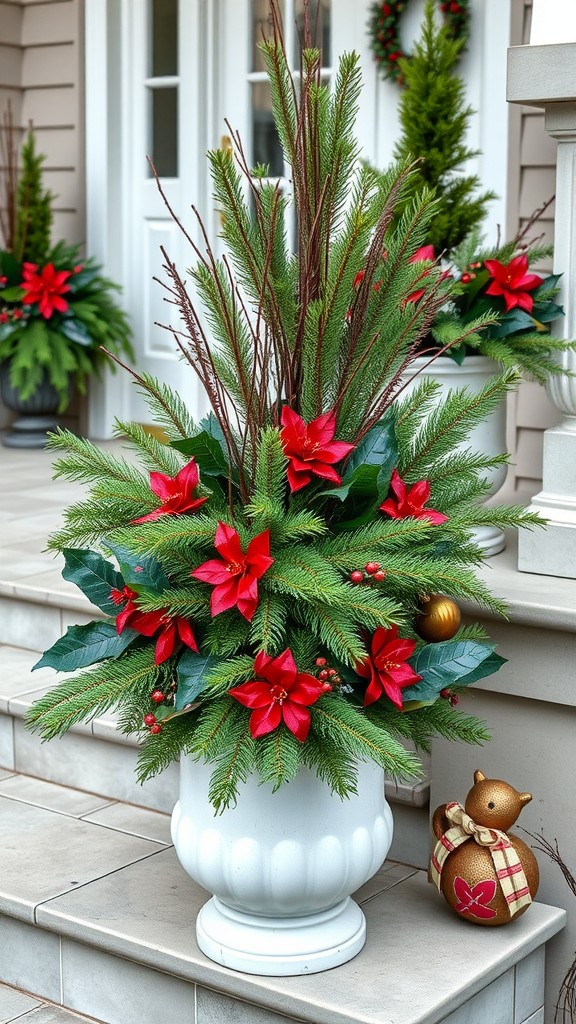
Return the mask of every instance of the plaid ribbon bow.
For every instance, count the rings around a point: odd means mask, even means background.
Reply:
[[[532,899],[520,858],[504,832],[476,824],[460,803],[453,802],[446,805],[445,814],[452,825],[437,842],[432,853],[430,869],[431,879],[440,891],[442,867],[449,853],[471,838],[481,846],[488,848],[491,854],[497,878],[512,917],[523,907],[531,903]]]

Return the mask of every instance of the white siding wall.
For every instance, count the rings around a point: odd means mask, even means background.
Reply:
[[[512,237],[527,221],[533,212],[555,193],[556,143],[545,133],[543,113],[535,108],[511,106],[511,127],[509,143],[509,190],[507,237]],[[509,480],[514,482],[516,489],[533,494],[540,489],[542,466],[542,431],[558,422],[559,414],[548,398],[543,387],[531,382],[523,382],[517,395],[513,396],[510,405],[509,448],[514,454]],[[529,42],[531,9],[531,0],[513,0],[511,36],[512,46]],[[545,241],[553,242],[554,208],[553,202],[533,232],[533,236],[543,234]],[[551,270],[551,262],[543,270]]]

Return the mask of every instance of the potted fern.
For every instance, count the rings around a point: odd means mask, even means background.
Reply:
[[[454,448],[516,381],[512,373],[491,379],[478,397],[456,390],[430,414],[437,386],[426,381],[408,398],[399,397],[403,373],[454,285],[438,268],[413,261],[437,207],[429,192],[414,196],[409,215],[396,222],[393,214],[412,183],[410,165],[396,165],[385,179],[357,161],[354,123],[361,87],[357,55],[342,56],[332,90],[320,80],[321,57],[308,38],[297,88],[289,72],[274,0],[273,37],[261,44],[270,83],[278,133],[293,174],[293,199],[246,161],[237,136],[234,151],[209,153],[216,203],[227,212],[221,229],[229,255],[219,260],[208,243],[193,247],[193,299],[179,270],[165,252],[168,295],[180,308],[183,323],[175,335],[181,352],[206,389],[213,411],[196,425],[178,397],[148,375],[133,374],[167,440],[161,443],[134,424],[118,422],[118,431],[140,455],[142,469],[60,429],[48,442],[59,455],[55,472],[90,484],[88,499],[70,509],[50,546],[65,553],[64,577],[76,583],[105,617],[70,629],[38,662],[67,673],[66,679],[35,703],[28,725],[49,739],[111,707],[119,707],[121,727],[142,737],[138,776],[144,781],[179,757],[182,783],[171,830],[183,867],[214,896],[198,915],[197,934],[201,949],[221,964],[253,973],[279,975],[309,973],[342,964],[363,948],[364,916],[349,896],[383,861],[391,840],[391,814],[384,797],[383,774],[418,777],[419,761],[402,740],[425,748],[435,732],[455,740],[484,742],[486,728],[457,704],[469,684],[498,670],[503,661],[479,625],[461,625],[457,598],[472,598],[495,612],[503,608],[474,573],[480,554],[469,532],[478,522],[530,526],[538,519],[520,508],[480,509],[475,500],[485,489],[484,473],[496,460],[474,451],[454,455]],[[286,222],[296,216],[298,250],[287,251]],[[406,301],[420,287],[420,301]]]
[[[55,414],[63,412],[69,404],[73,387],[85,394],[88,380],[103,365],[104,357],[101,346],[131,355],[130,330],[127,316],[117,303],[118,287],[103,275],[100,266],[92,259],[81,259],[79,248],[61,243],[51,246],[53,196],[42,184],[42,156],[37,153],[34,133],[30,130],[22,147],[20,173],[16,164],[15,129],[8,111],[3,120],[4,183],[1,228],[5,246],[0,251],[0,391],[4,404],[21,416],[1,439],[5,446],[36,447],[45,445],[47,430],[56,425]]]

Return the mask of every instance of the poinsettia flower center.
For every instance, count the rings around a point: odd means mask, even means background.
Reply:
[[[318,442],[315,442],[307,438],[302,439],[302,454],[305,456],[313,455],[317,451],[320,446]]]
[[[227,571],[234,576],[240,575],[246,571],[247,567],[246,560],[240,561],[230,562],[227,567]]]
[[[272,700],[281,704],[288,697],[288,693],[285,688],[278,684],[276,684],[271,686],[270,693]]]
[[[387,659],[381,660],[383,661],[378,660],[377,665],[380,671],[392,671],[396,670],[400,667],[401,663],[396,661],[394,661]]]

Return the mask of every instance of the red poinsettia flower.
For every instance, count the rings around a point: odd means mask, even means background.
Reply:
[[[434,261],[435,257],[434,248],[432,245],[427,245],[419,248],[408,261],[411,263],[415,263],[425,261]],[[404,304],[418,301],[425,293],[426,288],[420,288],[411,293],[404,301]],[[427,276],[426,270],[421,276],[423,278]]]
[[[194,457],[172,478],[160,472],[150,472],[150,489],[161,499],[161,505],[150,513],[131,521],[136,524],[155,520],[164,515],[180,514],[193,512],[201,506],[207,499],[206,497],[195,497],[194,492],[199,482],[199,472]]]
[[[118,605],[127,602],[124,608],[116,618],[116,627],[119,635],[127,626],[144,636],[151,637],[160,630],[155,647],[155,664],[161,664],[173,654],[177,638],[198,654],[198,647],[189,621],[181,616],[170,616],[165,609],[144,612],[140,610],[137,604],[138,594],[129,587],[125,586],[121,591],[113,587],[110,595],[113,602]]]
[[[388,629],[381,627],[377,628],[370,643],[370,651],[366,658],[355,666],[355,670],[358,675],[369,680],[364,699],[364,707],[378,700],[384,693],[400,710],[402,707],[402,689],[417,682],[422,678],[407,664],[407,660],[413,653],[416,646],[416,641],[399,638],[397,625]]]
[[[430,496],[430,483],[426,480],[419,481],[409,488],[399,475],[395,468],[392,473],[390,487],[395,496],[388,498],[380,505],[380,510],[395,519],[410,517],[425,519],[436,525],[446,522],[449,517],[435,510],[424,507]]]
[[[211,613],[213,617],[235,606],[248,621],[252,620],[258,604],[257,580],[261,578],[274,561],[270,555],[269,530],[264,531],[249,542],[246,553],[243,552],[238,532],[227,524],[219,522],[215,537],[214,545],[223,559],[212,559],[204,563],[190,574],[193,578],[209,583],[214,586],[211,598]]]
[[[539,275],[527,273],[529,266],[527,254],[522,254],[515,257],[506,265],[496,260],[486,260],[485,265],[491,275],[492,279],[486,290],[487,295],[503,296],[506,306],[507,313],[514,307],[519,307],[531,313],[534,302],[533,297],[529,293],[541,284],[543,280]]]
[[[305,741],[309,732],[311,717],[307,707],[316,702],[331,686],[306,673],[299,673],[291,649],[287,649],[275,659],[261,651],[254,661],[254,672],[263,679],[250,681],[228,691],[238,702],[252,710],[249,724],[251,736],[257,738],[273,731],[283,722],[301,743]]]
[[[337,484],[341,484],[341,476],[331,467],[351,452],[356,445],[334,440],[336,425],[336,414],[331,411],[320,416],[308,424],[288,406],[283,406],[281,420],[282,424],[281,439],[284,451],[289,460],[287,475],[291,491],[295,492],[310,483],[313,474]]]
[[[66,283],[72,272],[65,270],[59,271],[49,262],[40,272],[37,264],[25,262],[23,266],[23,278],[20,286],[26,291],[21,301],[26,304],[38,303],[41,315],[46,319],[50,319],[54,311],[65,312],[69,307],[67,301],[61,296],[70,290],[70,286]]]

